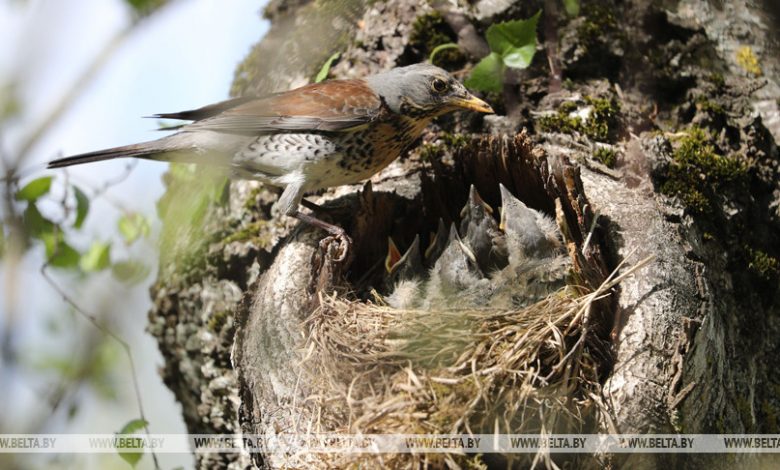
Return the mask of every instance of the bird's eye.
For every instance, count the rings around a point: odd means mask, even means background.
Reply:
[[[438,93],[442,93],[448,90],[448,86],[447,84],[444,80],[437,78],[433,80],[432,85],[433,90]]]

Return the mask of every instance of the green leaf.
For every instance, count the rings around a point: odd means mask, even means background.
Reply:
[[[112,274],[117,280],[131,284],[134,284],[143,280],[148,276],[151,270],[148,266],[138,261],[130,260],[115,262],[112,266]]]
[[[81,256],[79,265],[84,272],[94,272],[102,270],[106,268],[110,265],[110,251],[111,245],[107,243],[97,241],[92,243],[88,251]]]
[[[126,2],[135,12],[141,16],[146,16],[152,13],[159,8],[167,3],[168,0],[126,0]]]
[[[33,202],[30,202],[25,210],[23,214],[23,223],[27,234],[32,237],[39,238],[47,234],[52,234],[55,226],[53,222],[44,217]]]
[[[494,52],[484,58],[475,66],[470,75],[464,83],[466,87],[486,92],[500,92],[503,86],[504,66],[500,56]]]
[[[341,53],[338,52],[331,55],[324,64],[316,76],[315,83],[321,82],[327,78],[328,74],[333,63],[335,61],[339,58]]]
[[[580,4],[579,0],[563,0],[565,10],[570,17],[575,17],[579,15],[580,9]]]
[[[52,176],[46,176],[31,181],[16,193],[15,198],[16,200],[33,202],[50,191],[52,180]]]
[[[141,440],[139,439],[136,446],[131,442],[129,446],[122,449],[116,449],[120,457],[134,468],[143,456],[143,445]],[[135,419],[127,423],[117,434],[118,437],[121,437],[134,434],[143,429],[148,423],[147,421],[140,419]],[[127,449],[140,449],[136,451]]]
[[[136,213],[122,215],[118,222],[118,228],[126,243],[131,244],[132,243],[142,236],[145,237],[149,235],[150,231],[150,225],[147,219],[143,215]]]
[[[48,264],[54,267],[66,269],[72,269],[78,266],[81,257],[80,253],[65,242],[61,231],[57,231],[56,234],[53,232],[43,234],[41,238],[44,242]]]
[[[38,371],[45,372],[55,372],[65,379],[72,380],[76,379],[79,373],[80,368],[76,361],[73,357],[66,357],[62,355],[45,354],[40,357],[34,358],[30,365]]]
[[[504,64],[509,67],[522,69],[529,66],[535,54],[537,41],[536,34],[537,23],[541,13],[541,9],[532,17],[526,20],[517,20],[493,24],[487,30],[486,37],[491,50],[499,54]]]
[[[81,227],[88,213],[90,205],[89,199],[86,195],[81,189],[76,186],[73,186],[74,193],[76,201],[76,218],[74,222],[73,227],[77,229]]]
[[[433,64],[436,55],[443,50],[452,49],[456,49],[460,47],[455,43],[444,43],[446,44],[441,44],[435,47],[431,52],[429,56],[429,62]]]
[[[143,430],[148,424],[147,420],[141,419],[134,419],[125,424],[121,430],[116,434],[122,435],[133,434]]]

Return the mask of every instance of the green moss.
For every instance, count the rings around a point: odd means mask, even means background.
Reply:
[[[609,139],[610,135],[617,127],[617,120],[620,110],[619,104],[613,100],[586,97],[585,102],[593,106],[593,110],[589,118],[584,124],[585,125],[584,132],[590,137],[596,140],[605,141]]]
[[[468,139],[465,135],[461,134],[451,133],[442,133],[441,138],[444,142],[446,146],[453,150],[458,149],[464,147],[468,144]]]
[[[725,110],[721,105],[710,100],[703,96],[696,99],[696,105],[697,109],[704,111],[713,115],[722,116],[726,114]]]
[[[714,85],[717,90],[722,90],[725,86],[725,79],[722,73],[714,72],[707,77],[710,82]]]
[[[584,120],[580,117],[571,115],[579,108],[575,102],[564,102],[559,107],[555,115],[539,117],[537,123],[543,132],[580,133],[594,140],[604,142],[614,141],[619,125],[618,117],[620,112],[620,106],[616,101],[602,98],[585,97],[585,104],[592,107],[589,117]]]
[[[719,191],[730,184],[743,181],[747,174],[747,167],[736,157],[719,155],[711,143],[709,133],[696,126],[687,129],[686,135],[679,141],[673,156],[673,160],[663,176],[665,180],[660,188],[662,193],[680,198],[685,205],[695,214],[712,214],[716,204]]]
[[[566,101],[561,104],[558,109],[558,112],[561,113],[569,114],[577,110],[578,107],[576,103],[572,101]]]
[[[444,44],[453,43],[457,41],[449,26],[438,11],[435,11],[418,17],[412,25],[412,30],[409,41],[409,46],[417,50],[427,59],[436,47]],[[450,70],[462,67],[465,62],[465,57],[462,51],[456,48],[438,51],[434,58],[434,65]]]
[[[593,153],[594,158],[609,168],[614,168],[617,161],[617,153],[613,149],[605,147],[600,147]]]
[[[764,280],[771,280],[779,274],[780,270],[780,261],[776,258],[769,255],[765,252],[760,250],[756,250],[749,247],[745,247],[748,257],[748,266],[749,270]]]
[[[431,161],[435,159],[439,159],[443,153],[443,149],[441,145],[435,144],[425,144],[420,147],[419,153],[420,157],[423,161]]]
[[[612,12],[609,10],[600,6],[594,6],[587,11],[589,11],[583,22],[577,27],[577,38],[579,43],[586,48],[605,40],[605,36],[610,32],[615,30],[617,26],[617,22]]]
[[[580,44],[587,45],[593,44],[595,42],[602,36],[602,28],[595,22],[588,19],[581,24],[577,29],[577,38]]]
[[[268,246],[272,242],[272,238],[269,232],[269,221],[263,220],[259,220],[249,224],[245,227],[230,234],[222,239],[220,243],[224,245],[238,241],[253,241],[261,248]]]
[[[253,212],[257,207],[257,197],[264,189],[261,185],[252,189],[251,190],[246,200],[243,205],[244,212]]]
[[[227,311],[219,311],[215,313],[208,319],[207,326],[209,330],[216,333],[222,330],[226,323],[231,313]]]
[[[579,132],[581,127],[581,120],[576,117],[570,117],[563,113],[558,112],[558,113],[554,115],[542,116],[536,121],[541,131],[546,132],[557,132],[571,134],[575,132]]]

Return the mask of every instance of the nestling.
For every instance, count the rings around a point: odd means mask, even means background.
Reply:
[[[233,177],[258,180],[284,189],[276,204],[280,212],[321,228],[349,243],[344,230],[300,211],[299,206],[305,193],[329,187],[357,183],[379,172],[413,144],[433,118],[460,109],[489,113],[494,112],[488,104],[472,95],[457,80],[444,70],[429,64],[417,64],[394,69],[362,79],[334,80],[308,85],[286,92],[258,98],[238,98],[188,111],[156,115],[152,117],[193,121],[180,127],[177,133],[157,140],[76,155],[52,161],[47,167],[54,168],[124,157],[130,157],[164,161],[211,164],[228,167]]]
[[[395,262],[386,264],[390,294],[384,298],[388,305],[401,310],[422,309],[429,310],[476,307],[507,308],[521,308],[539,301],[566,285],[572,263],[562,239],[562,234],[556,222],[540,211],[530,208],[499,183],[501,198],[500,224],[496,223],[492,215],[494,211],[479,195],[474,185],[470,188],[468,201],[461,212],[460,236],[455,225],[451,225],[448,237],[444,235],[446,229],[440,218],[439,231],[428,249],[434,256],[421,256],[418,237],[406,252],[402,256],[392,242],[392,250],[397,254],[387,257]],[[445,246],[438,246],[442,240]]]

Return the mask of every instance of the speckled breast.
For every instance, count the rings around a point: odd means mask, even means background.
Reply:
[[[401,155],[405,151],[419,138],[423,130],[429,123],[431,119],[414,119],[400,116],[392,119],[374,124],[365,129],[344,134],[339,139],[339,144],[343,152],[343,157],[338,163],[339,168],[343,171],[346,180],[343,184],[356,183],[372,176],[380,171]]]

